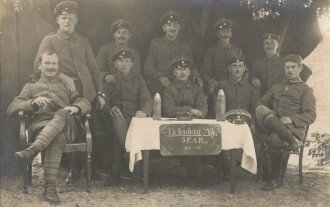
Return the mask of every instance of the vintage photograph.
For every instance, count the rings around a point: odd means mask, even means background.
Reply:
[[[329,62],[330,58],[330,0],[0,0],[0,207],[40,207],[52,206],[75,207],[170,207],[279,207],[324,207],[330,204],[330,102]]]

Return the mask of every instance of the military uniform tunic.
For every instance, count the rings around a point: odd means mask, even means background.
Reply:
[[[226,47],[221,44],[222,43],[218,41],[215,46],[213,45],[207,49],[205,56],[204,56],[200,72],[202,78],[206,83],[211,79],[218,80],[216,81],[224,80],[228,80],[229,76],[228,75],[228,59],[233,53],[238,54],[242,54],[242,50],[241,49],[234,46],[230,43]]]
[[[105,75],[106,73],[113,74],[117,71],[116,70],[114,66],[112,58],[113,58],[114,52],[122,47],[118,46],[115,42],[111,42],[105,45],[104,45],[100,48],[96,57],[96,61],[97,61],[100,71]],[[133,72],[140,75],[141,73],[141,66],[139,52],[135,49],[131,48],[133,52],[133,59],[134,65],[132,69],[132,73]]]
[[[79,79],[82,85],[83,96],[90,101],[96,97],[96,91],[102,91],[102,78],[99,69],[92,50],[90,45],[87,39],[75,32],[69,36],[60,30],[57,31],[57,32],[47,35],[42,41],[39,47],[37,57],[44,52],[51,50],[55,51],[59,57],[59,61],[60,71],[64,74],[74,79]]]
[[[207,98],[203,91],[202,87],[199,86],[189,81],[185,84],[177,82],[172,83],[169,87],[165,88],[164,92],[163,103],[164,113],[166,117],[176,117],[178,112],[186,109],[191,110],[192,108],[200,110],[203,114],[203,119],[207,112]]]
[[[255,61],[252,68],[250,76],[252,80],[255,78],[259,79],[261,83],[261,96],[265,94],[274,84],[278,83],[282,83],[285,78],[284,73],[284,64],[283,59],[278,55],[274,55],[276,56],[270,57],[272,58],[264,57]]]

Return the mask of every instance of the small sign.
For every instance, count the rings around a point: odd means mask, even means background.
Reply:
[[[162,124],[160,127],[160,152],[162,156],[191,155],[218,155],[221,151],[221,126],[218,124]]]

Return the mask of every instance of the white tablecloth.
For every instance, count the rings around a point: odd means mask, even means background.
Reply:
[[[221,125],[222,131],[222,150],[236,149],[240,148],[243,149],[243,154],[242,158],[241,167],[251,172],[252,173],[256,174],[257,170],[257,164],[255,150],[252,136],[249,128],[247,124],[242,125],[238,125],[232,124],[228,122],[220,122],[215,120],[209,119],[195,119],[191,121],[180,121],[164,119],[160,120],[154,120],[151,118],[133,118],[127,133],[125,146],[127,152],[130,152],[130,157],[129,168],[132,173],[134,169],[134,164],[138,161],[142,159],[142,155],[141,150],[160,150],[160,137],[159,128],[161,124],[217,124]]]

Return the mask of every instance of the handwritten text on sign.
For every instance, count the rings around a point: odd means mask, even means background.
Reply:
[[[164,124],[160,126],[160,147],[161,155],[165,156],[182,155],[218,155],[221,151],[221,126],[217,124]]]

